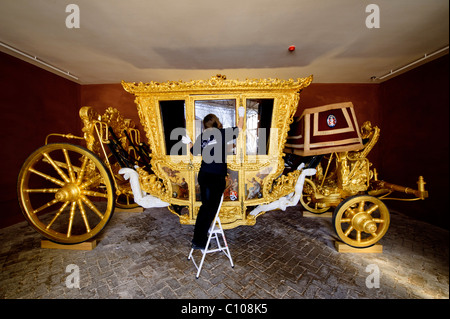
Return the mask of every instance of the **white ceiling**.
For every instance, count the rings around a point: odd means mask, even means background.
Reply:
[[[138,82],[178,80],[205,79],[217,74],[225,74],[230,79],[263,78],[278,78],[283,79],[303,77],[313,74],[315,83],[369,83],[372,76],[381,76],[393,69],[403,66],[432,52],[449,46],[449,0],[219,0],[0,0],[0,41],[77,76],[81,84],[106,83],[117,83],[122,80]],[[67,15],[66,6],[71,3],[77,4],[80,9],[80,28],[67,28],[65,23]],[[380,10],[380,28],[367,28],[365,22],[367,17],[366,6],[372,3],[377,4]],[[0,51],[19,56],[1,46]],[[287,51],[290,45],[297,46],[294,52]]]

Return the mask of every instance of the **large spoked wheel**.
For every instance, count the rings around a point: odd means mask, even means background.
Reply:
[[[314,195],[316,191],[316,187],[314,183],[314,182],[307,178],[305,178],[305,184],[304,184],[302,196],[300,197],[300,201],[303,207],[310,212],[314,213],[315,214],[322,214],[328,211],[329,207],[318,207],[318,203],[314,203],[313,200],[313,193]]]
[[[22,166],[18,179],[18,197],[23,214],[32,227],[48,239],[61,244],[74,244],[83,242],[96,236],[105,226],[112,216],[114,210],[115,196],[114,185],[110,173],[103,163],[95,154],[80,146],[64,143],[45,145],[32,153]]]
[[[347,199],[339,204],[336,208],[333,217],[333,224],[338,237],[346,244],[353,247],[362,248],[370,247],[379,241],[385,234],[389,226],[390,220],[389,212],[385,204],[380,200],[374,197],[366,195],[356,195]]]

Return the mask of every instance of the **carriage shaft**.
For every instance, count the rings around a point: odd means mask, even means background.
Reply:
[[[373,181],[373,183],[376,189],[388,189],[393,191],[400,192],[411,195],[413,195],[420,199],[424,199],[428,197],[428,191],[426,191],[424,187],[425,183],[422,176],[420,176],[418,182],[417,181],[418,187],[418,189],[413,189],[409,187],[406,187],[379,180],[375,181]]]

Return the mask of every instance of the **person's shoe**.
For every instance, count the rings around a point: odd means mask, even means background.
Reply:
[[[198,249],[203,250],[205,249],[205,245],[198,245],[194,243],[192,243],[191,248],[194,249]]]

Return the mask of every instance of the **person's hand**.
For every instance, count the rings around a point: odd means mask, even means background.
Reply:
[[[192,143],[191,138],[190,140],[189,136],[185,135],[187,136],[182,136],[182,139],[181,139],[184,144],[188,144]]]
[[[239,117],[244,117],[245,113],[245,111],[244,106],[243,108],[242,106],[238,108],[238,111]]]

